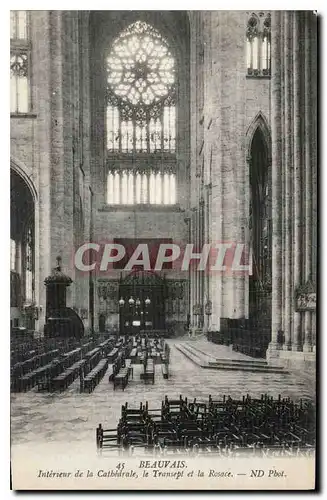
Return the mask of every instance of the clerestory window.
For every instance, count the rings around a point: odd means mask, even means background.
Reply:
[[[17,245],[15,240],[14,239],[10,239],[10,266],[11,271],[16,271],[17,263]]]
[[[28,13],[25,11],[11,11],[10,36],[11,36],[10,59],[11,90],[10,101],[10,109],[11,113],[26,113],[30,111],[30,94],[29,71],[30,49],[30,45],[28,33]]]
[[[10,11],[10,34],[11,40],[28,40],[27,31],[27,11]]]
[[[34,299],[34,238],[32,224],[29,224],[25,237],[25,253],[24,257],[25,283],[25,302],[32,302]]]
[[[175,156],[176,148],[176,76],[175,60],[166,39],[154,28],[144,21],[137,21],[120,33],[113,43],[107,58],[107,144],[109,169],[108,176],[108,204],[176,204]],[[121,158],[120,165],[112,164],[117,155]]]
[[[259,14],[252,13],[248,21],[246,34],[247,40],[247,75],[256,77],[265,76],[270,76],[271,72],[271,17],[269,13],[260,12]]]

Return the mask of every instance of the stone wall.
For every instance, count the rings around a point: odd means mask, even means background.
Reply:
[[[55,264],[57,255],[61,255],[65,269],[74,280],[73,251],[77,241],[89,237],[90,219],[90,194],[88,188],[90,184],[88,119],[89,113],[88,71],[89,61],[83,57],[88,54],[88,13],[53,11],[32,11],[30,15],[31,55],[30,79],[32,103],[30,113],[23,116],[16,115],[11,117],[11,155],[13,169],[18,162],[21,171],[32,181],[35,192],[35,269],[35,305],[42,308],[36,329],[43,330],[45,307],[45,288],[43,282]],[[68,293],[67,305],[78,310],[88,308],[88,279],[73,283]],[[83,227],[87,235],[79,234],[79,227]],[[80,206],[80,196],[82,200],[82,214],[79,214]],[[83,182],[78,178],[83,174]]]
[[[191,30],[191,114],[191,137],[192,165],[191,182],[193,195],[191,201],[195,214],[192,229],[199,242],[230,242],[249,243],[249,169],[246,159],[250,148],[249,130],[255,127],[259,116],[270,122],[270,78],[247,77],[245,35],[247,21],[250,13],[242,11],[220,11],[192,13]],[[193,273],[191,289],[192,306],[201,305],[203,310],[206,304],[212,308],[212,314],[205,318],[205,329],[214,331],[220,329],[220,317],[239,318],[248,316],[248,278],[244,276],[204,276],[199,273]],[[199,318],[193,318],[195,324]]]
[[[306,363],[315,359],[316,341],[316,319],[315,302],[316,298],[317,214],[317,47],[317,19],[314,13],[308,11],[287,12],[275,11],[272,18],[273,38],[272,55],[274,63],[272,77],[272,145],[273,149],[272,162],[272,217],[273,221],[272,340],[267,353],[269,359],[278,360],[283,364],[293,362],[297,366],[301,360]]]
[[[31,15],[31,113],[11,117],[11,145],[12,167],[26,179],[35,200],[36,250],[36,306],[44,306],[36,328],[42,329],[45,310],[45,289],[43,281],[55,264],[56,255],[61,255],[64,269],[74,281],[68,292],[68,305],[83,313],[86,329],[91,326],[89,295],[90,283],[94,285],[95,309],[94,326],[102,309],[97,291],[97,276],[76,276],[73,259],[74,250],[82,241],[121,238],[172,238],[174,242],[191,242],[200,247],[205,243],[233,241],[249,243],[249,168],[247,159],[254,131],[259,124],[264,124],[267,137],[272,133],[273,241],[273,304],[272,341],[268,356],[289,357],[291,352],[312,354],[315,349],[315,311],[309,310],[297,311],[295,297],[315,288],[317,228],[316,183],[316,22],[311,13],[273,12],[272,79],[248,77],[246,65],[246,26],[250,12],[236,11],[149,12],[142,14],[175,43],[179,71],[178,142],[178,206],[150,210],[121,210],[106,205],[106,181],[107,169],[105,140],[103,60],[105,47],[120,29],[135,16],[135,12],[33,11]],[[184,280],[187,298],[183,306],[186,314],[190,313],[193,327],[206,331],[219,331],[221,318],[240,318],[248,316],[248,278],[244,276],[209,275],[191,270],[187,275],[167,272],[168,279]],[[277,333],[282,331],[285,339],[283,346],[277,345]]]

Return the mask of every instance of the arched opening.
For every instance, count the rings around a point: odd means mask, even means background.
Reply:
[[[186,13],[178,12],[118,12],[110,11],[103,13],[93,12],[90,16],[90,70],[99,77],[91,83],[90,91],[93,96],[91,142],[94,149],[103,159],[104,168],[93,173],[99,182],[99,191],[106,205],[173,205],[180,203],[179,192],[189,178],[188,160],[189,152],[189,112],[188,108],[189,88],[189,25]]]
[[[271,318],[271,281],[272,271],[271,248],[271,187],[269,162],[269,146],[260,126],[258,126],[253,135],[250,150],[250,237],[252,260],[252,273],[249,280],[249,317],[256,325],[269,326]]]
[[[100,314],[99,317],[99,331],[100,333],[104,333],[106,328],[106,318],[104,314]]]
[[[141,331],[164,331],[166,327],[165,320],[165,310],[166,288],[165,280],[154,273],[141,271],[134,271],[126,277],[121,280],[119,288],[119,310],[120,332],[124,334],[135,334]]]
[[[11,209],[10,242],[11,262],[10,275],[11,309],[11,327],[23,326],[30,330],[34,330],[35,326],[35,224],[35,211],[34,200],[30,188],[22,177],[15,171],[11,169]]]

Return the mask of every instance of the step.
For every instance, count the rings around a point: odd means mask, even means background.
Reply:
[[[208,363],[209,362],[205,359],[203,355],[201,355],[198,353],[193,349],[189,346],[185,345],[181,345],[181,347],[191,354],[193,356],[199,360],[200,364],[207,365]]]
[[[270,365],[257,367],[250,364],[248,365],[244,364],[238,365],[228,361],[218,362],[207,362],[197,354],[193,352],[187,345],[175,344],[176,348],[195,364],[205,369],[221,370],[240,371],[248,372],[267,373],[287,374],[288,373],[284,368],[271,366]]]
[[[254,364],[260,366],[268,366],[268,365],[267,361],[253,358],[246,359],[242,359],[222,358],[216,358],[213,356],[203,351],[198,347],[192,345],[188,347],[190,347],[198,351],[206,356],[211,358],[215,360],[215,362],[227,362],[225,361],[231,362],[237,364],[250,364],[248,363]]]
[[[256,368],[260,369],[265,368],[271,368],[266,361],[262,361],[249,358],[249,360],[242,360],[226,358],[214,358],[200,349],[192,345],[193,346],[188,346],[191,350],[196,351],[203,354],[206,358],[210,358],[213,360],[206,362],[210,365],[215,365],[218,363],[222,364],[226,364],[226,363],[241,367],[244,366]],[[280,367],[275,367],[278,369]],[[196,352],[193,353],[196,354]]]
[[[221,369],[227,369],[243,371],[248,371],[264,373],[277,373],[284,374],[288,373],[284,368],[271,366],[261,367],[241,365],[237,365],[229,363],[211,363],[204,367],[206,368]]]
[[[269,369],[272,367],[267,362],[263,362],[261,363],[257,361],[253,360],[241,360],[226,358],[214,358],[207,354],[203,354],[205,356],[213,359],[206,362],[210,365],[222,364],[226,364],[227,363],[236,367],[251,367],[261,369]],[[277,369],[280,367],[274,367]]]
[[[284,368],[275,366],[269,365],[265,361],[260,363],[254,360],[238,360],[226,359],[211,361],[207,361],[204,359],[203,361],[206,368],[213,367],[218,369],[222,367],[229,367],[229,369],[249,371],[263,372],[282,373],[287,373]],[[195,356],[196,356],[201,360],[201,356],[195,351],[204,352],[199,349],[193,346],[186,345],[185,348],[189,350]],[[210,354],[204,353],[206,357],[210,358]],[[241,363],[237,362],[241,361]]]
[[[199,357],[196,357],[189,352],[180,344],[175,344],[175,346],[179,352],[180,351],[183,354],[194,363],[198,366],[201,366],[203,369],[205,366],[205,364],[201,362],[201,361]]]

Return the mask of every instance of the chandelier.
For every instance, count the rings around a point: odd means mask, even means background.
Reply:
[[[136,300],[132,297],[134,296],[130,296],[130,297],[127,302],[131,306],[137,305],[135,306],[138,307],[141,305],[141,301],[138,297]],[[124,298],[122,297],[121,297],[118,302],[120,307],[122,307],[124,306],[126,302]],[[151,303],[151,299],[148,297],[147,296],[144,302],[146,306],[149,306]]]

